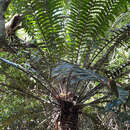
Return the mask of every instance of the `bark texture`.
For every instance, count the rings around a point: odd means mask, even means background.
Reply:
[[[0,0],[0,47],[2,47],[7,43],[6,39],[5,26],[5,20],[4,15],[8,6],[10,2],[10,0]]]
[[[59,128],[58,130],[78,130],[78,119],[79,111],[79,107],[73,104],[73,102],[65,101],[61,100],[60,104],[61,104],[59,120],[58,127],[59,125],[58,129]]]

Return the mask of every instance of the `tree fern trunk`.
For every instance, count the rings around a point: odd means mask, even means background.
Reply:
[[[62,101],[60,110],[61,112],[60,114],[58,127],[59,129],[57,130],[78,130],[78,116],[79,112],[77,111],[79,111],[78,107],[71,102],[67,101]]]
[[[78,121],[77,117],[73,116],[72,118],[72,115],[68,115],[67,118],[65,114],[62,121],[61,119],[60,126],[59,128],[62,130],[78,130]]]

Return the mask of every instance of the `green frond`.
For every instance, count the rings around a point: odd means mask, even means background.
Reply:
[[[92,88],[83,96],[82,96],[80,100],[77,101],[79,102],[83,101],[81,102],[88,100],[93,96],[97,94],[98,94],[99,91],[105,87],[101,84],[98,84],[98,85],[93,88]],[[87,87],[88,87],[88,86],[87,85]],[[81,96],[81,95],[80,94],[80,96]]]
[[[38,75],[38,72],[34,70],[34,69],[29,66],[26,66],[24,67],[19,64],[17,64],[15,63],[0,57],[0,60],[4,62],[4,63],[8,63],[7,64],[12,66],[20,70],[28,75],[28,76],[33,78],[41,84],[43,88],[44,87],[48,92],[51,92],[47,87],[45,84],[44,80],[43,79],[43,75],[42,77],[39,73]],[[35,98],[35,95],[34,97],[31,93],[30,95],[28,91],[27,94],[28,95],[29,95]],[[23,93],[23,90],[22,91]]]
[[[83,38],[87,37],[96,38],[102,35],[103,37],[105,34],[105,30],[107,31],[110,26],[110,23],[114,21],[115,20],[115,16],[117,16],[122,12],[124,12],[126,8],[125,8],[127,1],[119,0],[84,0],[80,1],[76,0],[72,0],[72,2],[70,12],[70,18],[69,29],[72,34],[73,37],[75,37],[75,40],[81,44],[81,42],[86,39]]]
[[[97,43],[98,40],[103,38],[106,37],[106,32],[114,21],[116,17],[117,16],[122,12],[124,12],[126,8],[125,7],[127,3],[127,1],[117,0],[81,0],[83,1],[76,0],[72,0],[71,4],[70,5],[70,9],[69,16],[68,20],[66,24],[67,27],[66,28],[68,32],[67,35],[67,44],[66,44],[68,51],[69,54],[68,57],[66,56],[72,62],[77,64],[81,64],[85,65],[87,63],[83,63],[81,62],[85,60],[83,59],[88,59],[84,61],[87,62],[88,62],[90,57],[90,53],[94,53],[93,52],[97,46],[101,47],[103,44],[98,42],[98,44]],[[120,10],[115,10],[118,8]]]
[[[94,63],[94,60],[96,60],[97,57],[98,59],[99,60],[95,61],[95,66],[94,64],[93,67],[94,68],[98,70],[99,68],[101,69],[104,64],[109,63],[110,59],[110,58],[114,52],[115,51],[113,50],[121,45],[125,45],[129,39],[129,35],[130,31],[129,25],[126,25],[126,26],[122,28],[117,30],[118,31],[113,31],[113,35],[112,33],[111,38],[110,37],[108,41],[107,39],[103,41],[107,42],[105,43],[106,44],[102,46],[104,47],[101,46],[98,51],[98,49],[95,51],[97,51],[93,56],[91,63]],[[99,54],[102,53],[102,56]],[[106,50],[105,52],[103,51]],[[100,57],[102,58],[99,58]]]
[[[35,0],[31,1],[26,0],[22,1],[14,1],[14,5],[17,6],[15,5],[19,6],[16,11],[23,14],[24,15],[23,26],[30,35],[32,37],[38,41],[36,42],[43,42],[48,48],[50,53],[54,52],[58,52],[63,51],[59,49],[63,46],[64,39],[63,32],[64,22],[64,18],[62,9],[63,9],[61,0],[43,0],[37,1]],[[21,6],[20,4],[22,4],[22,8]]]
[[[130,73],[130,69],[127,67],[130,66],[130,61],[129,61],[125,63],[120,65],[120,66],[117,67],[112,69],[113,70],[106,70],[105,72],[108,78],[116,79],[124,75],[125,73],[125,75]],[[123,71],[125,68],[125,72]]]

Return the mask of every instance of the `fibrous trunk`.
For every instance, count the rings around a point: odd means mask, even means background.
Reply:
[[[63,101],[63,99],[60,104],[61,104],[60,110],[61,108],[60,113],[60,115],[58,121],[59,119],[58,126],[58,130],[78,130],[78,116],[79,112],[77,111],[79,111],[78,107],[71,102],[67,101]]]

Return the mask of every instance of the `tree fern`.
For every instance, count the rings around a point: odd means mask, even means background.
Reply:
[[[43,114],[44,119],[39,115],[36,119],[41,118],[37,121],[41,124],[36,126],[36,129],[69,129],[74,130],[81,129],[89,129],[88,125],[92,124],[95,129],[100,128],[93,123],[93,122],[100,123],[95,120],[93,118],[94,113],[90,114],[88,113],[95,111],[101,114],[103,120],[105,107],[107,113],[111,110],[116,112],[120,105],[127,105],[128,108],[129,92],[123,89],[123,84],[120,83],[118,78],[121,78],[128,85],[126,78],[126,75],[128,78],[128,72],[125,70],[129,68],[129,58],[127,55],[126,59],[122,56],[125,59],[120,61],[119,52],[116,54],[118,48],[121,49],[128,49],[130,29],[128,24],[121,28],[116,29],[110,28],[116,17],[120,15],[121,13],[126,11],[127,0],[81,0],[83,1],[73,0],[69,1],[67,8],[64,0],[38,0],[40,1],[32,0],[29,1],[25,0],[12,0],[9,10],[13,14],[18,13],[23,15],[22,26],[27,33],[31,37],[30,41],[22,40],[18,37],[16,37],[20,40],[16,40],[13,36],[13,43],[12,48],[16,41],[17,45],[36,44],[35,48],[16,48],[15,54],[11,54],[7,52],[0,54],[0,58],[1,64],[0,68],[1,78],[0,78],[2,89],[5,88],[15,94],[23,96],[26,99],[34,100],[43,107],[43,111],[39,112]],[[125,68],[121,69],[124,62],[126,63]],[[114,60],[114,56],[118,56],[117,60]],[[2,126],[5,127],[10,124],[7,124]],[[10,37],[7,38],[10,42]],[[97,114],[97,119],[100,117]],[[127,58],[128,63],[125,62]],[[123,72],[123,78],[121,76]],[[15,114],[19,116],[19,113]],[[21,113],[19,119],[21,118]],[[107,70],[108,76],[106,73]]]

